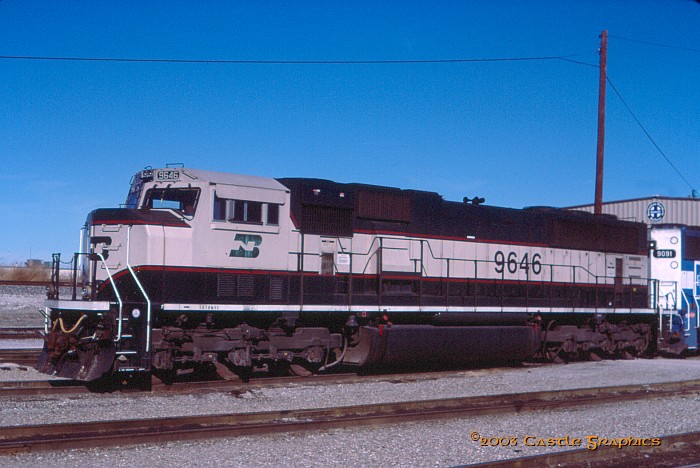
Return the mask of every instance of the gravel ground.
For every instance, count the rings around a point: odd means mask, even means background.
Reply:
[[[44,321],[39,309],[43,309],[43,302],[46,296],[46,286],[18,286],[0,285],[0,327],[36,326],[37,327],[43,326]]]
[[[42,348],[43,344],[43,339],[39,338],[35,339],[2,339],[0,345],[0,349],[33,349]]]
[[[584,447],[588,442],[587,437],[651,437],[700,430],[700,419],[687,417],[700,411],[700,396],[694,396],[546,412],[513,414],[435,422],[395,425],[379,428],[343,429],[269,436],[257,436],[112,449],[81,450],[0,457],[0,466],[34,466],[47,462],[55,466],[74,466],[78,464],[125,466],[164,466],[185,463],[189,466],[450,466],[537,454],[555,448],[525,447],[525,436],[581,438]],[[700,359],[668,360],[647,360],[590,362],[556,366],[464,371],[459,376],[431,381],[396,383],[387,382],[265,389],[257,389],[238,396],[227,393],[195,395],[160,395],[108,394],[45,398],[41,397],[6,398],[0,401],[0,424],[4,426],[41,423],[192,414],[212,414],[320,407],[544,390],[630,383],[648,383],[700,378]],[[472,431],[487,437],[514,437],[518,443],[516,447],[482,446],[470,439]],[[0,378],[16,378],[20,371],[0,372]]]
[[[547,448],[525,446],[525,441],[535,443],[537,438],[562,437],[581,438],[583,448],[602,438],[637,437],[654,437],[700,429],[700,421],[686,417],[700,410],[700,398],[673,399],[598,406],[594,408],[540,413],[527,413],[415,424],[393,425],[379,428],[343,429],[269,436],[243,437],[196,442],[176,442],[158,445],[141,445],[111,449],[80,450],[0,457],[0,466],[37,466],[41,464],[62,467],[72,467],[81,465],[126,467],[139,466],[360,466],[451,466],[540,454]],[[518,445],[514,447],[493,446],[483,447],[470,439],[473,432],[488,436],[515,438]]]
[[[311,408],[417,400],[463,397],[471,396],[629,384],[650,383],[679,380],[700,379],[700,359],[677,361],[656,359],[649,360],[586,362],[561,366],[527,367],[511,369],[490,369],[463,371],[456,377],[410,382],[375,382],[313,386],[292,385],[280,388],[253,389],[240,395],[216,393],[181,395],[138,394],[122,393],[42,397],[3,398],[0,402],[0,425],[6,426],[52,422],[71,422],[134,418],[155,418],[167,415],[218,414]],[[25,379],[39,374],[32,370],[0,371],[0,380]],[[97,407],[100,411],[84,411],[88,407]]]

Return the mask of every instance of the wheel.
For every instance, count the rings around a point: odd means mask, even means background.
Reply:
[[[307,362],[302,362],[298,363],[292,363],[288,366],[292,375],[303,377],[307,377],[318,373],[318,369],[320,368],[320,365]]]
[[[154,369],[152,378],[160,380],[163,384],[167,385],[171,385],[175,381],[177,377],[177,371],[174,369]]]
[[[214,364],[216,373],[221,379],[226,380],[241,380],[241,377],[237,374],[229,369],[225,364],[217,361],[215,361]]]

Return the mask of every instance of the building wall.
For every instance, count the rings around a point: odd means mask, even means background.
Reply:
[[[656,196],[645,198],[603,203],[603,213],[615,215],[620,219],[645,223],[649,225],[664,224],[679,224],[693,226],[700,226],[700,198],[676,198]],[[583,205],[566,208],[569,209],[593,212],[593,205]]]

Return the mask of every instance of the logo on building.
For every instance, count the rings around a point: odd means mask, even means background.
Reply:
[[[646,212],[646,216],[650,221],[655,222],[662,220],[665,215],[665,208],[663,204],[659,202],[653,202],[648,205]]]
[[[262,237],[258,235],[240,234],[236,234],[233,245],[238,247],[231,250],[229,255],[230,257],[251,258],[256,258],[260,252],[258,247],[262,241]]]

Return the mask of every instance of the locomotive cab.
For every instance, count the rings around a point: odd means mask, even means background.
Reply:
[[[287,245],[288,191],[274,180],[248,176],[235,176],[180,168],[148,169],[136,173],[132,179],[125,205],[121,208],[96,209],[90,213],[81,232],[81,252],[74,255],[70,297],[63,297],[59,283],[60,256],[54,258],[54,275],[46,303],[45,348],[38,366],[42,372],[82,380],[92,380],[109,371],[137,372],[151,370],[154,329],[174,324],[184,314],[193,324],[205,321],[203,313],[164,312],[164,305],[194,300],[207,303],[222,303],[228,298],[222,292],[235,276],[225,274],[242,266],[281,270],[287,268],[286,250],[274,247]]]

